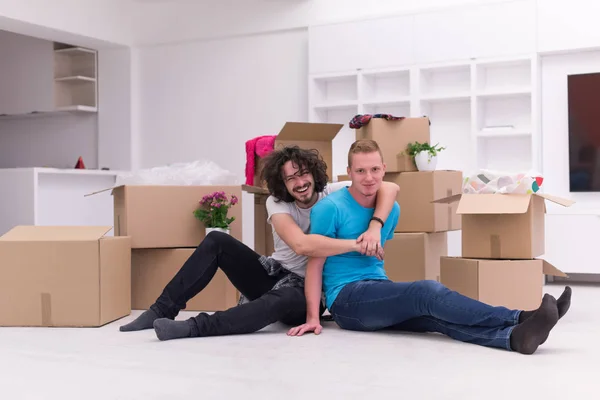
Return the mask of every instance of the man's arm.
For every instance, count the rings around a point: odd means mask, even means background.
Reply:
[[[400,189],[398,185],[392,182],[383,182],[377,193],[377,197],[375,209],[373,217],[377,217],[383,221],[386,221],[391,212]],[[369,224],[368,229],[358,238],[358,242],[361,243],[361,253],[371,256],[376,255],[378,250],[381,246],[381,223],[376,220],[372,220]]]
[[[322,284],[322,274],[325,258],[309,258],[307,266],[305,281],[305,293],[307,308],[307,315],[305,324],[292,328],[288,332],[288,336],[301,336],[305,333],[309,332],[313,332],[317,335],[321,333],[322,329],[320,322],[320,311]]]
[[[354,240],[336,239],[313,234],[305,234],[299,227],[290,215],[281,213],[282,214],[274,214],[271,218],[271,222],[275,230],[279,236],[296,254],[314,257],[325,257],[337,255],[354,251],[360,251],[361,245]]]

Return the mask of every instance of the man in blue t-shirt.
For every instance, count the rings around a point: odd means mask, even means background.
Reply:
[[[309,332],[321,333],[322,328],[319,321],[319,308],[322,290],[325,292],[326,304],[336,322],[342,329],[362,331],[393,329],[420,332],[439,332],[461,341],[532,355],[547,338],[550,331],[570,307],[571,288],[567,287],[558,301],[549,294],[544,295],[540,308],[531,311],[513,310],[503,307],[494,307],[452,291],[437,281],[393,282],[387,278],[383,260],[356,252],[349,252],[325,258],[315,257],[309,259],[305,279],[305,292],[307,304],[307,320],[305,324],[291,329],[287,334],[297,336]],[[385,166],[379,146],[373,140],[359,140],[351,146],[348,156],[348,173],[353,184],[331,194],[313,207],[311,214],[311,233],[339,239],[356,239],[372,220],[382,223],[381,246],[393,237],[400,213],[400,207],[396,202],[387,219],[383,221],[373,216],[377,192],[385,173]]]

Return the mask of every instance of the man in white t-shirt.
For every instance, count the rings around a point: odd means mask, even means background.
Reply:
[[[316,151],[292,146],[275,150],[264,159],[262,175],[271,195],[267,200],[268,222],[272,225],[275,249],[272,255],[260,255],[230,235],[219,232],[210,232],[174,277],[167,285],[155,303],[135,320],[121,327],[120,331],[135,331],[154,328],[158,338],[162,340],[190,337],[215,336],[255,332],[277,321],[293,326],[303,322],[306,317],[306,305],[303,286],[308,257],[326,257],[354,251],[379,258],[383,257],[380,233],[383,224],[392,210],[399,188],[396,184],[386,182],[379,188],[375,213],[362,235],[356,240],[344,240],[309,234],[311,208],[320,200],[329,194],[346,186],[349,182],[328,184],[327,165]],[[213,314],[202,313],[185,321],[174,321],[179,311],[185,309],[186,303],[208,285],[219,267],[224,272],[232,283],[243,294],[240,304],[225,311],[220,311]]]

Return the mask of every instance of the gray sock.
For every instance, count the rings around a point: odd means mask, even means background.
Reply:
[[[162,341],[174,339],[186,338],[191,336],[191,328],[188,321],[175,321],[170,319],[164,318],[155,320],[153,325],[158,339]]]
[[[126,332],[143,330],[148,329],[153,329],[153,324],[156,319],[160,318],[153,310],[149,309],[149,310],[145,311],[137,318],[133,321],[128,324],[121,326],[120,329],[121,332]]]

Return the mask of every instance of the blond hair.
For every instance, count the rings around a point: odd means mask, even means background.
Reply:
[[[352,162],[352,158],[353,154],[378,152],[383,160],[383,155],[379,146],[377,142],[373,140],[369,139],[361,139],[354,142],[351,146],[348,153],[348,167],[351,167]]]

